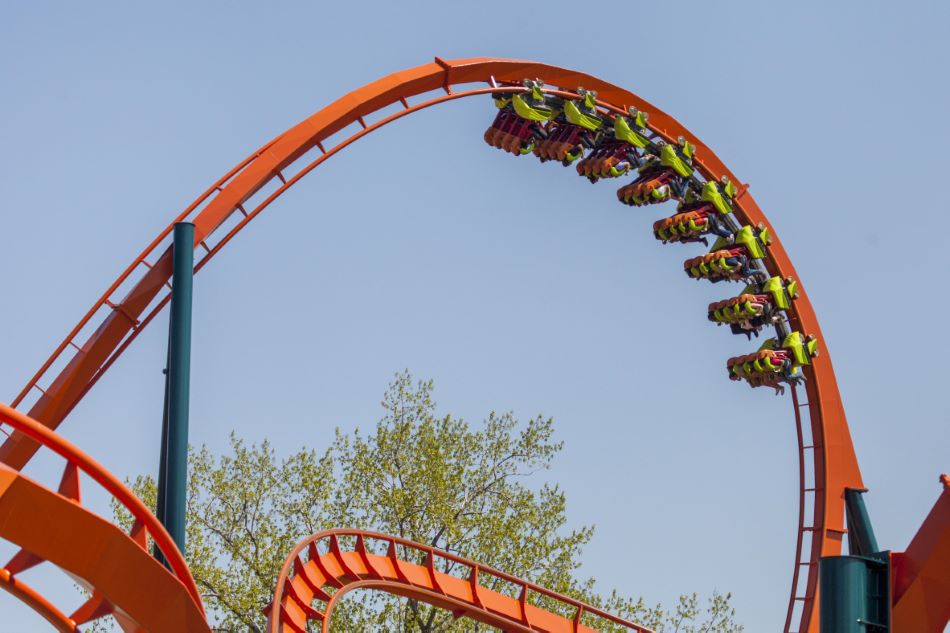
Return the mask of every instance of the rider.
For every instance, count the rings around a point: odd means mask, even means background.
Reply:
[[[710,252],[705,255],[689,259],[684,262],[684,269],[687,275],[696,279],[706,279],[714,283],[724,280],[737,280],[754,278],[762,272],[753,267],[754,257],[750,256],[745,247],[736,245],[726,248],[716,248],[719,240]]]
[[[547,136],[535,145],[534,152],[542,161],[551,160],[559,160],[566,166],[583,155],[585,149],[594,145],[603,125],[603,119],[596,107],[596,93],[579,87],[578,92],[580,99],[564,101],[562,110],[547,128]]]
[[[800,332],[794,331],[781,340],[775,338],[766,340],[755,354],[731,358],[726,362],[731,380],[747,380],[751,386],[772,386],[778,392],[782,391],[779,381],[794,383],[803,378],[802,367],[810,365],[812,359],[818,357],[817,338],[813,335],[803,336]]]
[[[714,272],[705,274],[696,274],[693,269],[696,258],[687,261],[685,268],[690,277],[701,278],[705,277],[711,280],[750,278],[762,273],[753,268],[753,261],[766,257],[765,246],[771,241],[767,227],[761,224],[755,229],[747,225],[742,227],[729,237],[720,237],[713,245],[708,255],[702,257],[703,262]],[[704,272],[700,265],[699,273]]]
[[[677,213],[654,223],[654,236],[664,242],[702,242],[708,245],[707,240],[702,236],[710,232],[719,237],[727,238],[733,235],[732,225],[724,218],[733,212],[728,200],[734,198],[735,188],[727,177],[722,177],[722,186],[714,181],[706,182],[697,195],[694,189],[688,189],[685,197],[678,207]]]
[[[536,140],[544,138],[546,134],[543,124],[557,116],[559,100],[543,93],[543,82],[526,80],[524,84],[528,91],[522,94],[518,93],[508,96],[502,93],[494,93],[495,104],[499,109],[494,122],[484,135],[486,142],[495,147],[519,155],[532,152]]]
[[[639,176],[635,181],[619,189],[617,193],[619,199],[624,203],[638,206],[664,201],[673,197],[685,201],[689,188],[689,179],[693,172],[691,164],[695,147],[680,136],[678,147],[661,141],[655,147],[651,146],[638,170]]]
[[[629,112],[633,118],[633,123],[625,116],[619,115],[614,118],[612,137],[602,136],[589,155],[578,163],[577,170],[579,175],[586,176],[592,183],[601,178],[622,176],[641,164],[640,151],[648,147],[650,143],[648,136],[650,132],[647,128],[647,113],[630,108]]]
[[[797,298],[797,283],[791,278],[784,279],[775,276],[761,283],[754,282],[747,285],[738,296],[709,304],[707,315],[709,320],[719,325],[728,324],[733,334],[744,334],[751,338],[752,334],[757,334],[762,327],[779,319],[779,311],[790,309],[792,299]]]

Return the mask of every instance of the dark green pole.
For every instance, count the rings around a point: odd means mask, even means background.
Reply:
[[[850,555],[871,556],[879,551],[878,545],[864,501],[863,494],[867,490],[853,489],[848,488],[845,492],[846,512],[848,533],[849,551]]]
[[[845,501],[849,548],[849,555],[821,557],[819,565],[819,633],[883,633],[890,630],[890,553],[880,551],[863,498],[864,489],[845,489]]]
[[[819,628],[820,633],[885,633],[890,630],[889,556],[886,551],[873,556],[829,556],[821,558],[819,568],[820,575]]]
[[[159,470],[157,486],[156,516],[163,525],[167,525],[166,520],[167,463],[168,441],[168,403],[169,391],[168,374],[169,360],[167,352],[165,366],[162,371],[164,378],[163,409],[161,435]],[[157,546],[153,546],[153,555],[164,564],[165,560]],[[169,325],[169,341],[171,337],[171,319]]]
[[[160,467],[160,480],[158,493],[160,518],[181,551],[185,551],[185,511],[186,507],[190,374],[194,239],[194,225],[189,223],[177,223],[174,228],[172,292],[171,300],[168,357],[166,380],[166,397],[162,444],[164,453]]]

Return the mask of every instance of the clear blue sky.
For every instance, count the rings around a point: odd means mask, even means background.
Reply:
[[[950,209],[941,189],[948,168],[946,2],[709,2],[594,4],[462,3],[41,3],[14,1],[0,8],[0,115],[4,309],[0,311],[0,385],[8,402],[98,295],[177,212],[251,150],[351,89],[392,71],[441,57],[498,56],[536,59],[585,71],[633,90],[680,119],[746,181],[789,251],[821,319],[870,494],[866,497],[882,547],[903,549],[939,493],[937,475],[949,469],[945,360],[950,352],[943,324],[949,307],[943,235]],[[281,452],[326,445],[334,428],[370,427],[379,416],[378,398],[397,369],[436,379],[439,407],[477,422],[492,409],[553,416],[566,449],[547,478],[567,489],[571,525],[597,524],[582,570],[609,588],[667,603],[679,592],[731,591],[748,631],[776,630],[782,624],[793,562],[798,486],[794,426],[788,401],[726,381],[723,361],[754,346],[705,321],[705,305],[734,289],[688,281],[679,264],[698,249],[655,243],[649,227],[665,210],[627,208],[615,203],[613,182],[593,187],[567,169],[503,155],[481,141],[494,110],[487,98],[449,104],[392,125],[324,165],[241,234],[197,279],[191,440],[221,449],[231,429],[252,440],[270,439]],[[166,321],[164,317],[142,336],[68,419],[62,430],[121,476],[156,470]],[[16,630],[42,628],[35,616],[8,597],[2,599],[3,620]],[[65,608],[74,600],[69,581],[39,569],[29,579],[52,583]],[[46,458],[28,471],[49,483],[53,475]]]

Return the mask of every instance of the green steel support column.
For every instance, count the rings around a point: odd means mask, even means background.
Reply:
[[[819,627],[820,633],[882,633],[890,630],[890,587],[889,552],[880,552],[863,498],[865,490],[847,489],[845,495],[849,550],[850,555],[824,557],[820,559],[819,570]]]
[[[170,310],[170,326],[168,356],[166,405],[167,409],[167,434],[163,441],[166,453],[163,457],[165,476],[164,494],[159,490],[159,498],[164,500],[164,517],[160,516],[166,528],[183,553],[185,549],[185,516],[187,485],[187,476],[191,332],[194,246],[194,224],[180,223],[174,227],[172,296]]]
[[[869,556],[879,551],[878,546],[866,507],[863,498],[865,490],[847,489],[845,493],[849,550],[850,555]]]
[[[889,554],[885,552],[872,557],[856,556],[831,556],[821,558],[819,569],[820,600],[819,605],[819,633],[884,633],[890,630]]]
[[[165,516],[166,500],[167,478],[168,427],[168,404],[169,390],[168,373],[169,361],[168,354],[166,354],[166,364],[162,371],[164,378],[163,409],[159,466],[157,486],[156,516],[163,525],[167,525]],[[165,559],[157,547],[153,545],[153,554],[160,562],[165,563]],[[169,341],[171,337],[171,320],[169,326]]]

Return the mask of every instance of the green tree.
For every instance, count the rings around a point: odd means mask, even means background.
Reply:
[[[592,579],[577,578],[583,546],[593,537],[593,527],[567,528],[565,494],[557,485],[528,486],[528,476],[548,468],[563,446],[553,439],[553,421],[539,416],[520,425],[511,413],[490,413],[477,429],[459,417],[436,415],[432,381],[416,382],[404,371],[391,382],[382,402],[384,414],[371,434],[336,432],[333,444],[323,453],[304,449],[280,461],[268,442],[249,446],[232,434],[231,454],[214,457],[206,447],[191,452],[188,509],[187,558],[216,626],[229,631],[262,631],[265,619],[260,610],[269,602],[283,558],[301,537],[323,529],[345,527],[377,530],[446,550],[578,598],[661,631],[725,633],[740,631],[727,595],[714,594],[702,614],[695,594],[683,597],[671,612],[613,593],[601,597]],[[334,629],[430,633],[479,629],[479,625],[428,605],[375,592],[353,592],[334,614]],[[147,503],[155,503],[155,480],[142,476],[132,485]],[[130,521],[117,510],[120,521]]]

